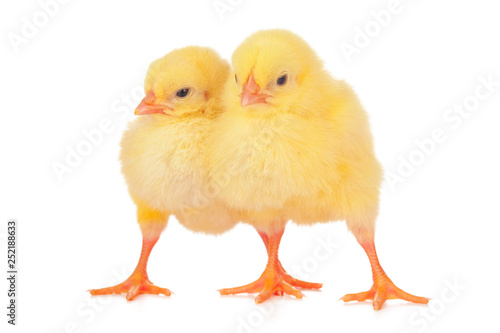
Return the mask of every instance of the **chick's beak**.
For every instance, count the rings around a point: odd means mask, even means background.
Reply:
[[[267,103],[266,98],[271,96],[267,94],[260,93],[261,89],[259,85],[255,81],[254,77],[251,74],[248,80],[243,86],[243,90],[241,96],[241,106],[244,107],[252,104],[263,103]]]
[[[151,89],[146,95],[137,107],[135,111],[135,115],[143,115],[159,113],[163,113],[164,115],[164,111],[168,108],[167,106],[158,104],[157,101],[156,97],[153,91]]]

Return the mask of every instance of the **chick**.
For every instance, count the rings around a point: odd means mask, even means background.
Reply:
[[[248,38],[234,51],[232,58],[234,72],[226,83],[223,94],[226,112],[215,122],[208,140],[210,165],[215,179],[224,172],[231,177],[224,186],[219,186],[219,197],[230,207],[241,211],[243,220],[255,227],[263,239],[268,250],[269,259],[265,271],[257,281],[246,286],[219,290],[222,295],[249,292],[260,292],[255,302],[262,302],[273,294],[289,294],[301,298],[303,293],[293,287],[316,289],[322,285],[293,280],[285,273],[278,261],[278,248],[287,220],[300,224],[345,220],[349,229],[366,252],[372,267],[374,284],[368,292],[345,295],[343,301],[372,299],[374,308],[378,311],[387,299],[399,298],[416,303],[427,303],[429,299],[411,295],[396,287],[382,270],[374,247],[374,228],[378,210],[382,170],[375,156],[367,115],[351,88],[343,81],[335,80],[324,68],[322,62],[311,48],[299,36],[284,30],[259,31]]]
[[[120,158],[123,172],[131,196],[137,207],[137,219],[143,235],[143,243],[139,263],[130,277],[122,283],[108,288],[89,290],[92,295],[125,293],[128,301],[140,294],[156,294],[171,295],[170,290],[156,286],[149,281],[146,269],[149,256],[161,233],[166,226],[169,217],[172,213],[186,227],[195,231],[218,234],[230,229],[237,221],[229,210],[217,202],[209,186],[208,175],[204,157],[206,146],[205,140],[209,126],[220,112],[220,95],[224,82],[228,76],[229,64],[211,49],[200,47],[186,47],[171,52],[150,64],[144,84],[146,95],[134,113],[142,116],[132,122],[122,138]]]

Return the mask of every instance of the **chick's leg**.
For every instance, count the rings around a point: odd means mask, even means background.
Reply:
[[[127,280],[117,285],[106,288],[88,290],[93,295],[120,294],[126,294],[126,299],[130,301],[140,294],[162,294],[167,296],[171,296],[171,291],[165,288],[161,288],[153,284],[149,279],[147,273],[147,265],[150,254],[160,235],[167,224],[168,214],[150,209],[144,206],[138,205],[137,215],[143,237],[142,248],[138,264],[133,272]]]
[[[357,234],[355,231],[355,235],[359,244],[363,247],[369,259],[371,265],[374,284],[372,286],[370,290],[364,292],[353,294],[347,294],[341,298],[344,302],[357,301],[373,300],[373,308],[376,310],[380,310],[387,299],[400,299],[415,303],[426,304],[428,303],[429,299],[424,297],[415,296],[404,291],[397,287],[388,277],[380,265],[376,252],[373,234],[368,237],[364,237],[366,233]]]
[[[284,281],[292,286],[304,289],[319,289],[324,285],[320,283],[315,283],[303,281],[290,276],[282,266],[281,262],[277,258],[277,269],[279,274],[283,277]],[[269,239],[268,234],[264,232],[258,231],[258,232],[262,239],[265,245],[269,254]],[[279,290],[274,293],[277,295],[282,296],[283,294],[281,290]]]
[[[225,295],[243,293],[251,293],[258,292],[259,294],[254,301],[257,303],[262,303],[273,295],[279,295],[288,294],[300,298],[304,297],[302,293],[293,286],[305,288],[319,289],[322,285],[297,280],[288,275],[281,265],[278,258],[278,250],[281,238],[285,229],[283,228],[273,232],[259,232],[266,246],[268,254],[268,262],[264,271],[258,280],[247,285],[239,287],[218,290],[221,295]]]

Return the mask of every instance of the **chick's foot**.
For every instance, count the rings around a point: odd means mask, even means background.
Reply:
[[[415,303],[423,304],[427,304],[429,300],[428,298],[416,296],[408,293],[395,286],[393,282],[387,277],[385,277],[375,282],[372,286],[370,290],[354,294],[347,294],[341,298],[344,302],[357,301],[373,300],[373,308],[376,310],[380,310],[387,299],[399,299]]]
[[[428,303],[429,299],[425,297],[421,297],[410,294],[397,287],[388,277],[382,268],[379,262],[375,248],[374,242],[372,240],[367,242],[363,241],[359,242],[367,254],[372,268],[372,273],[374,282],[370,290],[364,292],[353,294],[347,294],[341,298],[344,302],[357,301],[373,300],[373,306],[374,310],[380,310],[387,299],[399,299],[415,303],[424,304]]]
[[[295,278],[289,275],[282,266],[279,260],[277,262],[277,268],[278,274],[282,277],[285,282],[294,287],[297,287],[303,289],[318,289],[322,288],[323,284],[322,283],[318,283],[308,282],[301,280]]]
[[[100,295],[117,294],[126,294],[126,300],[131,301],[140,294],[153,294],[157,295],[162,294],[166,296],[171,296],[171,291],[165,288],[161,288],[155,285],[148,279],[147,270],[147,263],[151,252],[159,237],[160,230],[156,232],[154,236],[143,237],[143,243],[139,261],[134,271],[128,279],[117,285],[110,287],[99,289],[94,289],[88,290],[92,296]]]
[[[162,288],[155,285],[150,281],[147,276],[140,274],[133,273],[127,280],[115,286],[99,289],[93,289],[89,290],[90,294],[94,296],[96,295],[119,294],[126,294],[126,300],[131,301],[136,297],[141,294],[153,294],[157,295],[162,294],[166,296],[171,296],[171,291],[165,288]]]
[[[268,267],[258,280],[247,285],[239,287],[223,289],[219,290],[221,295],[226,295],[244,293],[260,293],[255,299],[255,303],[261,303],[268,299],[273,295],[280,295],[287,294],[299,298],[303,298],[303,293],[295,288],[290,284],[286,282],[284,276],[275,269]]]
[[[284,229],[269,235],[263,232],[259,233],[264,242],[269,256],[268,263],[265,270],[258,280],[246,285],[240,287],[223,289],[219,290],[221,295],[227,295],[243,293],[259,293],[255,300],[256,303],[261,303],[268,299],[273,295],[281,296],[287,294],[299,298],[303,298],[303,293],[295,288],[310,289],[320,289],[323,284],[308,282],[296,279],[289,275],[282,266],[278,258],[278,248]]]
[[[283,277],[284,281],[292,286],[297,287],[303,289],[318,289],[322,288],[323,284],[317,283],[308,282],[293,278],[294,277],[290,276],[282,266],[282,265],[278,258],[276,263],[277,269],[279,274]],[[264,243],[269,255],[270,247],[270,242],[267,233],[259,232],[259,236],[260,235]],[[276,295],[283,295],[277,292]]]

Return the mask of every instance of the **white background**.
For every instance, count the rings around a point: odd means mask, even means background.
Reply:
[[[414,332],[491,331],[498,318],[499,193],[500,85],[459,124],[443,119],[448,109],[467,100],[472,103],[481,76],[500,82],[499,18],[493,1],[400,1],[399,10],[385,27],[378,29],[371,13],[387,9],[391,1],[279,1],[221,0],[233,5],[222,17],[214,8],[214,1],[68,1],[44,22],[39,1],[1,2],[0,15],[2,41],[0,146],[2,270],[6,271],[6,220],[15,217],[19,222],[18,332],[80,332],[139,331],[202,332]],[[212,46],[226,59],[243,39],[259,29],[280,27],[297,32],[316,50],[334,76],[352,83],[370,116],[378,156],[387,174],[397,174],[401,158],[421,157],[415,141],[429,138],[440,127],[447,135],[401,183],[383,186],[376,241],[382,265],[395,283],[406,291],[435,299],[428,307],[389,300],[380,312],[374,312],[370,302],[346,305],[336,300],[344,294],[368,289],[372,282],[368,259],[342,222],[303,228],[288,226],[279,252],[283,265],[299,277],[326,284],[321,292],[306,291],[307,299],[275,298],[257,307],[253,295],[220,297],[215,289],[250,283],[260,275],[267,261],[264,246],[252,228],[244,224],[219,237],[191,233],[172,219],[149,260],[150,280],[175,292],[174,297],[142,296],[128,303],[123,295],[91,299],[86,290],[121,282],[133,269],[139,256],[141,237],[135,218],[135,208],[128,196],[118,163],[119,139],[141,97],[139,92],[148,64],[173,49],[191,44]],[[109,119],[114,127],[60,182],[52,167],[53,162],[65,163],[67,150],[86,140],[83,131],[95,130],[103,119]],[[348,60],[341,50],[342,43],[354,44],[358,29],[372,29],[369,43]],[[15,34],[21,36],[25,18],[32,23],[35,15],[40,29],[16,48],[9,40]],[[1,326],[6,328],[7,281],[3,277],[0,284]],[[337,244],[329,255],[320,245],[327,241]],[[448,284],[459,284],[461,289],[451,290]]]

